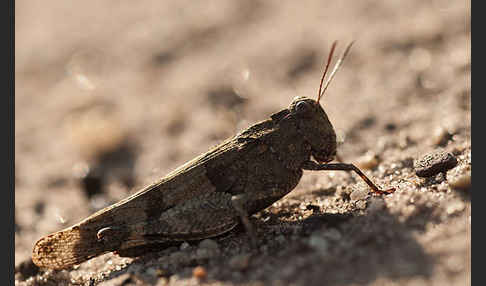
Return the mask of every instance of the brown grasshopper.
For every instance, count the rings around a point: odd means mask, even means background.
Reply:
[[[253,239],[255,237],[248,216],[264,209],[280,199],[294,189],[303,175],[303,170],[333,170],[354,171],[369,185],[375,194],[392,193],[394,189],[382,191],[353,164],[330,163],[336,156],[336,135],[333,127],[319,101],[353,44],[348,45],[322,88],[336,45],[334,41],[320,83],[319,92],[316,100],[304,97],[295,97],[288,108],[271,115],[269,119],[256,124],[176,169],[165,177],[123,200],[96,213],[75,225],[42,238],[34,245],[32,259],[37,266],[58,269],[66,268],[107,252],[115,251],[121,256],[138,256],[154,246],[161,246],[218,236],[231,230],[242,222]]]

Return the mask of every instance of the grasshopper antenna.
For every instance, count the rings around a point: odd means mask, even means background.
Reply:
[[[327,65],[326,68],[324,74],[321,80],[321,85],[319,91],[318,102],[322,96],[325,92],[330,83],[335,75],[335,74],[341,65],[348,53],[352,46],[354,42],[353,40],[351,43],[349,43],[341,57],[338,60],[332,71],[325,84],[324,87],[321,92],[322,81],[323,81],[325,73],[327,72]],[[332,55],[333,49],[331,49],[330,56],[329,55],[328,66]],[[334,48],[335,44],[333,44],[333,48]]]
[[[321,92],[322,88],[322,85],[327,72],[336,46],[337,45],[337,41],[334,41],[331,48],[328,58],[326,66],[321,79],[320,84],[317,100],[317,102],[319,102],[322,94]]]

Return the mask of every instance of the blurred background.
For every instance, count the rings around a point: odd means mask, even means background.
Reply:
[[[68,226],[163,176],[181,164],[272,113],[287,107],[294,96],[316,97],[323,66],[333,41],[339,41],[335,55],[341,54],[346,44],[352,40],[356,41],[349,55],[321,102],[337,132],[341,143],[338,152],[345,162],[355,162],[372,154],[383,166],[376,167],[371,159],[370,171],[382,183],[396,186],[406,181],[405,171],[394,177],[386,173],[386,168],[407,169],[396,163],[416,158],[437,147],[453,149],[465,156],[470,147],[470,1],[421,0],[405,1],[202,1],[30,1],[16,1],[15,102],[15,238],[16,280],[25,281],[28,277],[43,274],[28,264],[33,244],[40,237]],[[393,281],[401,285],[463,285],[469,274],[469,231],[466,226],[456,227],[470,217],[467,212],[470,202],[442,191],[445,200],[462,201],[458,221],[441,217],[438,223],[444,226],[443,233],[428,232],[425,220],[422,228],[409,230],[424,257],[390,261],[384,275],[353,277],[353,269],[335,270],[339,275],[326,275],[328,284],[345,285],[349,283],[387,285]],[[330,173],[305,175],[296,191],[296,199],[314,189],[325,188],[337,182],[355,184],[357,180],[347,174]],[[307,275],[304,268],[288,266],[294,270],[289,277],[264,276],[273,281],[301,281],[298,277]],[[405,199],[397,197],[397,216],[406,215]],[[100,266],[93,263],[86,271],[97,272]],[[432,242],[442,236],[443,249]],[[444,258],[431,261],[429,255]],[[454,241],[454,250],[445,248]],[[431,271],[418,271],[425,266]],[[228,284],[240,280],[230,278]],[[321,261],[324,268],[331,266]]]

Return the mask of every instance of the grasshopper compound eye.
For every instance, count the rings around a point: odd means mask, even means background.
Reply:
[[[308,112],[310,108],[309,104],[308,103],[304,101],[301,101],[297,103],[295,107],[296,112],[300,114],[304,114]]]

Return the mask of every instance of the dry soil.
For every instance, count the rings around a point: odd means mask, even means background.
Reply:
[[[470,5],[468,1],[337,1],[211,1],[16,1],[15,140],[15,285],[316,285],[470,285],[471,217]],[[338,55],[349,40],[357,41],[321,102],[339,135],[339,155],[344,162],[357,163],[379,186],[396,188],[395,194],[373,197],[358,176],[343,172],[306,172],[296,189],[280,201],[251,218],[258,234],[258,249],[252,249],[243,227],[226,235],[203,242],[187,243],[134,259],[105,254],[68,270],[56,271],[35,268],[30,259],[33,244],[41,237],[75,223],[97,210],[123,198],[246,127],[289,105],[294,96],[316,96],[323,65],[333,41],[338,40]],[[440,172],[425,179],[416,175],[417,161],[434,151],[449,152],[458,162],[452,169],[432,167]]]

